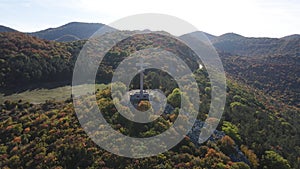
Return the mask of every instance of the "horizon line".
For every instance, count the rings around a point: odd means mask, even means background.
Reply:
[[[0,24],[0,26],[15,30],[16,31],[18,32],[27,34],[34,33],[42,31],[45,31],[49,29],[55,29],[72,23],[76,23],[91,24],[100,24],[108,26],[107,24],[98,22],[89,22],[75,21],[71,21],[64,24],[62,24],[58,26],[49,27],[34,31],[21,31],[18,29],[13,28],[13,27],[8,25]],[[247,38],[270,38],[279,39],[291,36],[298,35],[300,36],[300,33],[296,33],[290,34],[280,37],[261,36],[245,36],[241,34],[234,32],[226,32],[222,34],[218,35],[213,34],[205,31],[198,30],[198,31],[191,32],[189,33],[200,32],[207,34],[217,37],[219,37],[228,34],[234,34]],[[179,36],[182,36],[186,34],[183,34]],[[187,34],[189,34],[188,32]]]

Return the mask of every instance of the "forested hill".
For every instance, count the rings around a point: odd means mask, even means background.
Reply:
[[[233,56],[226,54],[222,53],[221,56],[224,55],[222,58],[225,71],[236,79],[251,86],[256,89],[258,89],[284,103],[300,108],[300,68],[300,60],[299,56],[281,55],[262,57],[251,57]]]
[[[214,36],[208,35],[208,37],[219,53],[222,60],[226,72],[231,76],[238,80],[264,92],[266,94],[270,95],[284,103],[295,106],[300,107],[299,93],[300,79],[300,35],[293,35],[281,38],[249,38],[233,33],[229,33],[219,36]],[[191,34],[196,35],[201,32],[195,32]]]
[[[43,40],[21,33],[0,33],[0,41],[1,77],[1,87],[11,87],[13,86],[18,87],[33,83],[40,82],[66,81],[71,82],[73,67],[78,54],[85,41],[79,41],[64,43]],[[112,68],[116,68],[117,64],[131,53],[149,46],[160,47],[178,54],[182,59],[186,61],[189,66],[194,69],[199,66],[196,60],[189,60],[192,56],[188,57],[191,52],[184,44],[175,39],[166,36],[155,34],[148,34],[148,36],[141,35],[137,35],[122,42],[107,53],[106,57],[104,57],[103,61],[109,64],[99,66],[99,72],[97,75],[97,79],[103,83],[109,83],[112,76]]]
[[[300,56],[300,39],[299,35],[295,35],[281,38],[258,38],[246,37],[236,34],[232,33],[228,33],[211,39],[212,43],[215,47],[215,48],[221,52],[231,53],[232,55],[249,56],[249,57],[254,56],[260,56],[281,55],[285,55]]]
[[[293,35],[285,37],[279,39],[275,38],[250,38],[241,36],[236,34],[230,33],[212,39],[213,44],[219,52],[221,58],[226,72],[237,79],[255,88],[260,90],[287,104],[300,107],[300,88],[299,90],[300,82],[300,35]]]
[[[281,101],[294,106],[299,106],[299,85],[300,81],[299,68],[299,51],[300,41],[297,35],[278,39],[267,38],[265,43],[263,38],[256,39],[246,38],[242,36],[234,34],[229,34],[219,37],[208,35],[211,40],[217,42],[222,40],[228,44],[237,43],[242,47],[249,40],[252,44],[247,45],[251,47],[251,51],[255,51],[260,56],[250,56],[246,57],[226,52],[220,52],[221,59],[223,60],[225,71],[235,78],[276,98]],[[76,41],[65,43],[61,43],[53,41],[46,41],[25,34],[17,33],[0,33],[0,54],[1,70],[0,78],[2,87],[9,87],[24,85],[39,82],[43,82],[66,81],[70,82],[72,74],[72,70],[76,57],[85,41]],[[111,51],[112,56],[117,55],[124,58],[130,51],[139,49],[146,43],[141,43],[132,49],[128,48],[120,53],[118,48],[116,52]],[[270,54],[262,56],[263,52],[254,47],[262,48],[265,51],[272,51],[268,53],[274,53],[274,51],[282,51],[275,54]],[[181,48],[181,50],[172,50],[180,55],[187,49]],[[101,78],[105,81],[108,77],[103,75]],[[245,49],[245,48],[235,48],[234,51]],[[276,46],[282,46],[277,49],[271,50]],[[126,46],[133,44],[131,42],[123,45]],[[268,44],[272,46],[272,48],[267,48]],[[137,41],[137,38],[133,38],[132,41]],[[62,38],[68,39],[68,35]],[[268,41],[275,42],[269,44]]]
[[[54,28],[50,28],[43,30],[39,30],[41,31],[26,33],[28,32],[22,32],[36,37],[37,37],[41,39],[54,41],[63,42],[67,42],[81,40],[86,40],[98,30],[104,26],[104,24],[98,23],[91,23],[75,22],[71,22],[64,25]],[[17,31],[11,28],[4,26],[0,25],[0,32],[17,32]],[[108,30],[112,30],[114,29],[108,26],[105,28]]]
[[[76,22],[72,22],[56,28],[51,28],[37,32],[29,33],[30,35],[38,37],[42,39],[60,41],[73,41],[83,39],[87,39],[94,33],[103,26],[104,26],[104,24],[98,23],[86,23]]]
[[[42,40],[19,32],[15,32],[13,33],[0,33],[0,63],[1,70],[0,74],[1,88],[6,87],[18,87],[25,86],[29,84],[43,82],[54,82],[66,80],[71,80],[72,70],[72,63],[73,56],[76,56],[83,44],[80,41],[68,44]]]
[[[249,56],[258,56],[279,55],[283,55],[290,54],[299,56],[300,51],[299,46],[300,36],[299,34],[291,35],[281,38],[260,38],[246,37],[233,33],[227,33],[220,36],[217,36],[204,32],[197,31],[199,32],[190,33],[195,35],[199,33],[204,33],[216,48],[219,52],[231,53],[232,55]],[[97,23],[72,22],[67,24],[60,26],[56,28],[51,28],[35,32],[29,33],[27,34],[34,36],[47,40],[60,41],[72,41],[88,39],[89,37],[99,29],[105,24]],[[0,32],[11,32],[16,30],[4,26],[0,26]],[[107,27],[109,29],[113,30],[113,28]]]

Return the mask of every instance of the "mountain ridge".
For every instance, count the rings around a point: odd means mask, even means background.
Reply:
[[[43,30],[27,34],[38,37],[42,39],[58,41],[63,37],[67,35],[73,36],[75,40],[82,39],[87,39],[98,30],[102,27],[104,26],[104,24],[98,23],[87,23],[75,22],[71,22],[64,25],[54,28],[50,28]]]
[[[6,26],[0,25],[0,32],[19,32],[16,30]]]
[[[49,37],[49,35],[43,35],[50,32],[62,30],[71,27],[75,26],[79,28],[81,25],[83,29],[84,28],[88,28],[88,26],[92,27],[88,29],[90,29],[87,34],[91,35],[94,33],[103,26],[105,26],[106,25],[102,23],[82,22],[73,21],[57,27],[52,27],[45,29],[37,31],[31,32],[25,32],[21,31],[21,32],[26,33],[33,36],[36,36],[43,39],[50,40],[54,40],[59,39],[59,37],[55,38]],[[291,39],[300,38],[300,34],[295,34],[287,35],[281,38],[267,37],[248,37],[241,35],[237,33],[230,32],[217,36],[206,32],[200,31],[194,31],[196,32],[191,32],[191,34],[199,33],[203,33],[210,40],[212,40],[216,38],[222,38],[226,37],[226,38],[230,37],[241,38],[247,38],[262,39],[266,38],[275,39]],[[6,29],[12,31],[18,31],[14,29],[3,25],[0,25],[0,32],[5,32]],[[87,39],[90,36],[84,36],[80,35],[77,37],[81,40],[85,38]],[[73,34],[69,32],[70,35],[74,35]],[[68,34],[63,34],[66,35]],[[42,38],[45,37],[47,38]]]

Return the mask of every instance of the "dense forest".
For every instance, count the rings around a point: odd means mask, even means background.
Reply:
[[[100,148],[91,141],[80,126],[74,111],[71,98],[64,102],[54,102],[49,101],[43,104],[35,105],[20,101],[16,103],[8,101],[1,105],[1,138],[0,142],[1,148],[1,168],[13,168],[17,167],[30,168],[57,167],[62,168],[134,168],[251,168],[299,168],[299,142],[299,113],[289,109],[279,112],[270,108],[251,93],[250,89],[242,88],[236,83],[230,80],[227,91],[228,97],[224,116],[217,130],[226,134],[220,137],[214,136],[203,144],[199,145],[188,136],[175,147],[167,152],[153,157],[138,159],[123,158],[112,154]],[[107,121],[117,130],[127,135],[150,136],[167,130],[174,120],[174,114],[165,114],[159,118],[159,123],[154,125],[150,124],[140,125],[138,131],[131,129],[135,128],[134,124],[128,122],[117,112],[111,99],[110,88],[95,92],[98,100],[98,105]],[[199,120],[207,114],[209,99],[209,83],[205,71],[199,69],[196,73],[198,82],[202,82],[200,87],[202,95],[202,100],[199,116]],[[177,88],[168,96],[168,104],[177,105],[173,103]],[[148,80],[151,80],[151,76],[147,76]],[[140,106],[145,106],[142,102]]]
[[[234,77],[242,82],[262,91],[266,94],[271,96],[287,104],[299,107],[299,87],[300,83],[299,80],[300,76],[299,72],[300,63],[299,59],[300,55],[300,38],[296,35],[287,36],[279,39],[275,38],[247,38],[233,33],[229,33],[218,37],[216,37],[211,40],[213,44],[219,52],[222,59],[225,70],[228,74]]]
[[[71,82],[74,65],[81,48],[82,48],[85,41],[77,41],[66,43],[62,43],[51,41],[46,41],[27,35],[20,33],[0,33],[0,54],[1,70],[0,75],[1,83],[1,87],[9,88],[18,87],[34,83],[57,82],[61,81],[69,83]],[[109,83],[111,80],[113,71],[121,61],[131,53],[149,47],[154,47],[161,48],[179,55],[193,69],[197,68],[198,64],[195,55],[189,55],[193,52],[181,42],[175,39],[166,36],[155,34],[149,34],[148,36],[138,35],[131,37],[121,42],[107,53],[103,59],[103,64],[99,65],[99,70],[97,76],[97,81],[101,83]]]
[[[299,56],[286,55],[282,55],[262,57],[252,57],[228,56],[228,54],[224,54],[223,60],[225,71],[227,72],[236,79],[253,87],[254,88],[258,89],[284,103],[295,106],[299,108],[300,106],[300,98],[299,94],[300,92],[299,88],[300,84],[300,67]]]
[[[21,33],[0,33],[0,66],[1,70],[0,77],[1,82],[0,86],[12,88],[30,84],[35,83],[49,82],[66,81],[71,81],[73,67],[75,60],[74,60],[79,52],[82,46],[83,42],[79,41],[67,44],[48,41],[44,41],[34,37]]]
[[[53,101],[48,101],[42,104],[34,104],[22,101],[16,102],[7,101],[0,106],[0,126],[1,130],[0,147],[0,168],[130,168],[270,168],[279,169],[300,167],[299,108],[299,70],[299,41],[294,38],[285,38],[274,42],[290,41],[280,51],[278,55],[261,51],[262,55],[258,54],[257,48],[251,57],[242,56],[243,54],[232,49],[232,53],[219,51],[227,74],[227,98],[224,113],[216,132],[203,144],[198,144],[194,138],[197,133],[191,133],[174,148],[164,153],[153,157],[138,159],[130,159],[114,155],[97,146],[86,134],[80,125],[76,116],[71,98],[63,102]],[[0,88],[4,89],[25,87],[32,84],[41,83],[61,82],[70,83],[75,61],[81,49],[86,41],[59,42],[43,40],[18,32],[0,33]],[[135,35],[119,43],[106,54],[98,70],[96,82],[110,84],[113,71],[121,61],[132,53],[146,48],[157,47],[179,55],[192,69],[198,84],[201,100],[197,126],[205,119],[209,110],[211,86],[205,68],[197,69],[201,61],[197,60],[194,53],[182,43],[174,38],[154,33],[144,35]],[[128,136],[147,137],[161,133],[169,128],[176,118],[176,112],[179,108],[178,103],[178,96],[182,95],[173,79],[164,72],[149,70],[145,72],[145,88],[160,88],[167,96],[169,105],[175,109],[171,113],[162,114],[157,124],[135,124],[128,121],[117,112],[112,100],[110,88],[95,91],[99,106],[104,116],[114,129]],[[131,88],[138,88],[138,76],[132,80]],[[141,109],[149,107],[149,103],[143,101],[138,105]],[[280,105],[272,102],[269,96],[264,93],[274,96]],[[231,39],[239,41],[242,37],[235,35]],[[91,95],[86,95],[85,99],[90,99]],[[256,40],[249,42],[257,44]]]

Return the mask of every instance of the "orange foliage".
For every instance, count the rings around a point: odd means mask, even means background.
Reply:
[[[17,143],[20,143],[21,141],[21,137],[19,136],[17,137],[15,137],[13,141]]]
[[[171,114],[170,117],[169,117],[171,122],[174,122],[176,119],[176,114]]]
[[[140,103],[138,105],[137,109],[141,111],[147,111],[150,107],[150,105],[149,101],[140,101]]]
[[[235,143],[233,139],[232,139],[228,136],[227,135],[225,136],[221,139],[221,143],[228,146],[232,146],[230,147],[234,146]]]
[[[209,148],[205,156],[205,158],[210,157],[212,157],[216,156],[216,152],[217,153],[215,149],[211,148]]]
[[[8,126],[7,125],[6,130],[10,130],[14,127],[12,126]]]
[[[28,127],[24,129],[24,133],[26,133],[30,132],[30,127]]]
[[[18,150],[18,146],[15,146],[11,151],[13,152]]]

